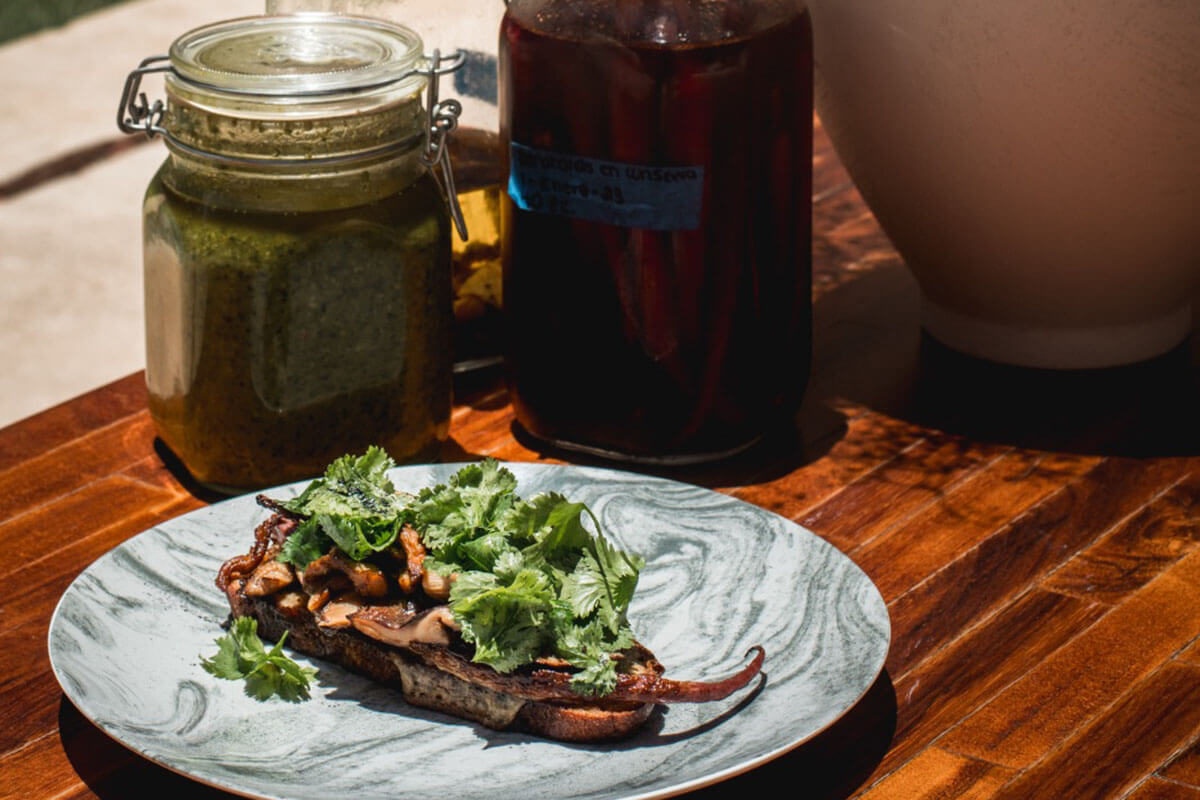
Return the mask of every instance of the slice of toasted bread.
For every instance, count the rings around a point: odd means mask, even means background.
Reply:
[[[599,700],[585,704],[528,700],[462,679],[426,663],[416,652],[379,642],[351,628],[332,629],[319,627],[301,592],[287,591],[263,597],[249,597],[243,592],[244,579],[236,579],[227,588],[232,616],[255,618],[260,636],[274,642],[287,631],[287,645],[296,651],[329,661],[376,681],[396,687],[410,704],[470,720],[498,730],[522,730],[553,739],[581,742],[610,740],[627,737],[647,721],[656,704]],[[640,657],[659,673],[662,669],[648,652],[639,647]]]

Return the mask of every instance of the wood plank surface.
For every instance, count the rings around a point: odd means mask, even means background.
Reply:
[[[1134,790],[1131,794],[1127,795],[1128,800],[1200,800],[1200,789],[1183,785],[1154,777],[1147,779]]]
[[[980,544],[964,552],[889,606],[898,640],[891,649],[887,667],[899,676],[933,650],[959,634],[967,625],[999,609],[1012,596],[1053,569],[1086,544],[1164,491],[1178,478],[1179,465],[1165,461],[1148,466],[1121,459],[1107,459],[1079,479],[1069,483]]]
[[[1082,373],[1024,370],[963,358],[920,333],[917,286],[871,215],[818,124],[814,148],[813,364],[808,392],[792,426],[726,464],[645,471],[712,487],[800,522],[848,553],[878,585],[892,614],[893,639],[886,669],[860,703],[816,739],[754,771],[693,794],[705,798],[778,795],[824,798],[1200,798],[1200,340],[1144,365]],[[6,592],[0,595],[0,798],[228,797],[149,763],[107,738],[65,699],[51,672],[44,644],[51,612],[66,586],[95,558],[148,527],[217,499],[199,488],[154,436],[140,373],[0,430],[0,531],[12,557],[0,564]],[[521,435],[499,375],[483,373],[458,378],[451,431],[441,459],[572,460]]]
[[[1052,590],[1110,604],[1118,603],[1200,545],[1200,473],[1192,473],[1108,534],[1063,565],[1042,585]]]
[[[1163,776],[1184,784],[1200,789],[1200,738],[1174,756],[1170,760],[1158,773]]]
[[[1103,606],[1048,592],[1035,590],[1024,594],[997,614],[970,630],[918,666],[896,679],[897,709],[896,742],[879,767],[878,773],[885,774],[945,733],[948,727],[967,717],[1011,683],[1022,677],[1091,625],[1108,610]]]
[[[1117,703],[1064,738],[1053,742],[1053,752],[1034,766],[1020,774],[996,796],[1005,800],[1015,800],[1038,796],[1099,800],[1119,796],[1139,782],[1141,776],[1154,769],[1173,753],[1181,740],[1190,739],[1200,732],[1200,668],[1168,663],[1126,692]],[[1153,708],[1157,713],[1146,713]]]
[[[1200,638],[1195,639],[1178,654],[1176,658],[1181,661],[1188,662],[1200,665]]]
[[[8,427],[4,430],[3,445],[0,449],[0,472],[123,418],[144,412],[146,405],[144,374],[138,373],[118,380],[109,385],[88,393]]]
[[[994,697],[989,703],[939,741],[951,750],[1015,768],[1025,768],[1037,762],[1073,732],[1087,725],[1117,697],[1165,662],[1200,630],[1200,551],[1176,564],[1080,635],[1050,655],[1042,663]],[[1181,684],[1186,684],[1185,677],[1200,678],[1200,671],[1186,665],[1170,665]],[[1200,693],[1193,708],[1200,716]],[[1163,716],[1169,710],[1164,706],[1154,717]],[[1200,679],[1192,687],[1200,692]]]
[[[932,747],[925,750],[862,796],[866,800],[979,800],[993,796],[1012,776],[1012,771],[983,761],[948,752],[940,748]]]

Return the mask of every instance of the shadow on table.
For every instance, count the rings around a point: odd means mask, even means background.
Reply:
[[[1163,356],[1137,364],[1106,369],[1064,370],[1022,368],[971,357],[952,350],[921,331],[917,287],[898,260],[856,272],[823,292],[815,302],[814,391],[830,405],[844,400],[896,419],[969,439],[1039,450],[1110,456],[1155,457],[1194,455],[1200,447],[1200,333]]]
[[[110,738],[81,714],[65,696],[60,700],[59,731],[64,750],[72,766],[81,779],[95,795],[103,800],[126,800],[137,797],[166,798],[173,800],[231,800],[237,796],[201,784],[157,765],[134,753]]]
[[[162,462],[164,466],[186,491],[198,499],[206,503],[213,503],[228,499],[229,495],[209,488],[199,483],[191,474],[176,455],[161,438],[155,437],[153,445],[156,454]]]
[[[227,499],[231,496],[214,490],[196,481],[181,461],[162,440],[156,437],[153,444],[155,452],[165,467],[184,489],[203,502],[212,503]],[[465,449],[455,440],[449,439],[441,447],[438,453],[438,460],[444,463],[479,461],[483,456]]]
[[[872,774],[888,750],[896,728],[897,703],[891,679],[885,669],[856,705],[831,726],[811,740],[782,756],[744,774],[688,795],[696,800],[720,800],[724,798],[777,797],[802,797],[806,800],[841,800],[857,792]]]
[[[1105,369],[1075,370],[1030,369],[994,363],[962,355],[923,333],[913,393],[905,407],[896,412],[920,424],[977,440],[999,442],[1030,449],[1113,456],[1142,457],[1190,456],[1200,452],[1200,371],[1193,366],[1190,341],[1149,362]]]
[[[844,435],[846,428],[845,416],[822,402],[806,400],[793,422],[768,431],[759,442],[737,455],[714,463],[683,466],[669,466],[635,463],[601,458],[558,448],[532,436],[517,422],[512,422],[511,433],[520,444],[544,457],[557,458],[574,464],[622,470],[661,477],[707,487],[728,487],[775,480],[820,458]]]

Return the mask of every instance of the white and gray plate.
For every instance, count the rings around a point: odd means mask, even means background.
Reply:
[[[628,741],[601,745],[569,745],[491,729],[408,706],[394,691],[315,659],[296,657],[321,671],[308,702],[257,701],[245,695],[241,682],[218,680],[200,669],[200,656],[211,656],[229,608],[212,581],[223,559],[248,551],[254,528],[267,514],[246,495],[181,516],[125,542],[93,563],[68,587],[50,623],[49,652],[53,669],[68,698],[105,732],[144,757],[199,781],[252,797],[300,799],[351,796],[359,800],[405,796],[473,798],[648,798],[665,796],[719,781],[774,758],[817,734],[843,715],[870,687],[882,668],[891,636],[887,611],[877,588],[855,564],[821,538],[777,515],[719,493],[672,481],[603,469],[512,463],[522,497],[553,490],[590,505],[610,539],[647,559],[629,616],[638,638],[655,652],[672,678],[705,680],[725,677],[745,665],[747,649],[758,643],[766,649],[765,682],[716,703],[671,706]],[[398,489],[409,491],[446,480],[460,465],[398,467],[391,475]],[[268,492],[275,498],[291,497],[303,483]]]

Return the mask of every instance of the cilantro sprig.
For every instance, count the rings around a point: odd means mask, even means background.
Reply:
[[[416,524],[431,555],[424,566],[444,576],[457,575],[450,594],[450,607],[466,641],[475,644],[475,660],[507,673],[549,651],[580,670],[572,677],[572,687],[581,694],[596,696],[612,691],[617,682],[616,655],[634,644],[626,613],[644,563],[640,557],[620,551],[602,537],[598,520],[584,504],[571,502],[558,493],[541,494],[527,501],[515,495],[516,477],[493,460],[461,469],[448,483],[420,491],[412,506]]]
[[[284,699],[293,702],[308,699],[310,682],[316,675],[316,669],[302,667],[282,653],[282,647],[287,636],[286,632],[269,652],[257,635],[257,621],[251,618],[241,617],[234,620],[228,634],[217,639],[218,653],[210,659],[201,658],[201,667],[216,677],[231,680],[244,680],[246,693],[262,702],[277,694]]]
[[[372,446],[361,456],[344,455],[329,466],[324,477],[314,481],[297,497],[282,504],[288,510],[306,518],[285,542],[277,559],[301,569],[327,552],[334,545],[353,560],[360,561],[393,545],[406,519],[407,496],[397,494],[386,472],[396,464],[382,448]]]
[[[599,521],[586,506],[551,492],[525,500],[518,496],[516,476],[493,459],[465,466],[443,484],[423,489],[415,496],[397,493],[385,472],[395,464],[382,449],[373,446],[362,456],[344,456],[284,507],[305,519],[284,543],[278,559],[302,569],[336,545],[346,556],[361,562],[392,545],[403,525],[413,524],[428,552],[424,568],[445,577],[455,576],[448,603],[464,639],[475,646],[473,660],[507,673],[546,654],[556,655],[578,670],[571,680],[576,692],[593,696],[609,693],[617,684],[616,657],[635,642],[626,615],[644,560],[614,547],[601,534]]]

